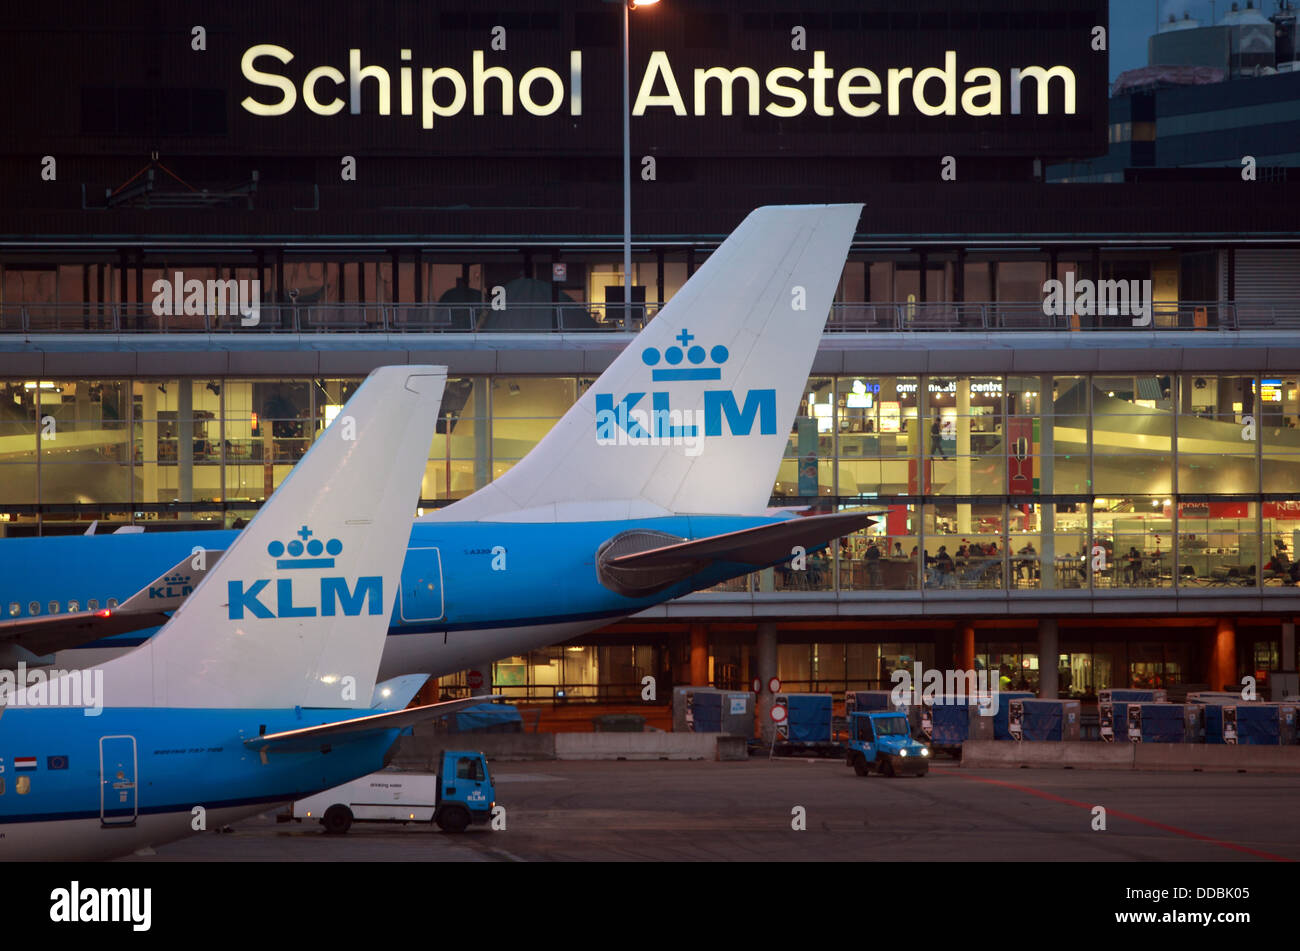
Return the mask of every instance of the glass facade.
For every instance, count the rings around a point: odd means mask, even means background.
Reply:
[[[883,512],[876,523],[795,568],[785,566],[726,583],[723,590],[916,591],[951,589],[1036,590],[1290,584],[1297,580],[1296,558],[1300,537],[1300,373],[1239,374],[820,376],[809,379],[772,490],[773,503],[832,511],[865,506]],[[179,525],[235,523],[269,495],[346,401],[361,378],[12,380],[0,384],[0,525],[10,534],[83,530],[87,521],[154,521]],[[423,483],[422,508],[463,498],[506,471],[528,453],[593,381],[585,376],[460,376],[449,380]]]
[[[1160,632],[1167,635],[1162,641],[1140,638],[1103,640],[1078,636],[1078,631],[1063,632],[1057,663],[1059,697],[1095,699],[1100,690],[1119,688],[1175,688],[1194,685],[1193,662],[1198,653],[1195,639],[1171,630]],[[1036,639],[977,641],[976,667],[998,670],[1001,689],[1039,691],[1041,659]]]
[[[513,699],[639,703],[647,675],[666,683],[682,683],[689,666],[685,641],[666,632],[647,630],[636,644],[625,634],[593,641],[588,638],[499,660],[492,667],[495,691]],[[1095,700],[1100,690],[1120,688],[1201,689],[1204,629],[1193,626],[1149,628],[1144,632],[1078,628],[1062,629],[1057,659],[1058,696]],[[945,664],[932,632],[911,640],[906,633],[858,632],[849,640],[829,629],[817,636],[801,630],[784,633],[777,649],[777,672],[785,691],[802,692],[891,689],[893,671],[911,670],[916,662],[926,670]],[[976,669],[996,671],[1000,689],[1039,691],[1043,660],[1037,640],[1028,629],[978,630],[974,657]],[[758,660],[750,632],[710,629],[708,683],[721,689],[747,691]],[[1278,641],[1244,631],[1240,659],[1262,685],[1279,663]],[[440,678],[440,689],[449,696],[468,691],[464,673]]]

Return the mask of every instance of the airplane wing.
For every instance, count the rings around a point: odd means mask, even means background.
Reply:
[[[403,728],[423,721],[448,715],[469,707],[494,702],[501,697],[480,696],[425,705],[418,707],[374,714],[293,730],[261,735],[244,740],[244,745],[259,753],[315,751],[329,742],[330,738],[359,733],[365,733]]]
[[[169,612],[175,610],[224,552],[219,550],[204,550],[200,559],[197,553],[187,556],[115,608],[11,619],[0,621],[0,650],[6,647],[20,648],[38,657],[89,643],[118,634],[159,626],[167,621]]]
[[[800,517],[696,540],[672,540],[672,536],[655,533],[666,543],[622,554],[617,553],[621,536],[616,536],[602,546],[597,556],[598,577],[607,587],[629,596],[639,596],[659,591],[715,562],[730,562],[759,568],[789,560],[796,545],[808,550],[821,547],[831,540],[873,524],[885,512],[857,510],[818,516]],[[639,533],[641,538],[627,538],[625,545],[642,546],[651,533]]]

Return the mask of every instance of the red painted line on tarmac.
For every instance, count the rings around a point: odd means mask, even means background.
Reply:
[[[1273,861],[1293,863],[1293,859],[1205,835],[1117,810],[1106,808],[1106,814],[1108,818],[1113,816],[1161,830]],[[1048,800],[1086,809],[1090,811],[1098,804],[1073,800],[1023,785],[957,773],[953,773],[957,778],[998,786],[1036,796]],[[933,770],[931,775],[938,775]]]

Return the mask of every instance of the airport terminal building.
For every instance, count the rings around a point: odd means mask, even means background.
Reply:
[[[489,14],[470,4],[355,10],[338,23],[236,3],[196,37],[192,11],[163,11],[155,31],[126,37],[111,70],[93,55],[95,32],[63,33],[53,11],[28,11],[4,28],[27,38],[7,70],[14,90],[40,61],[71,76],[61,109],[38,111],[35,98],[11,102],[5,180],[28,183],[0,197],[0,525],[10,537],[142,525],[149,531],[240,524],[274,489],[371,368],[391,363],[446,363],[450,376],[420,502],[427,511],[481,489],[524,456],[755,205],[862,201],[866,205],[772,492],[772,506],[879,509],[878,523],[792,570],[773,568],[667,604],[566,644],[494,662],[493,684],[516,697],[624,702],[638,696],[643,675],[743,690],[773,655],[786,688],[833,692],[878,687],[899,664],[1005,668],[1013,685],[1080,698],[1116,686],[1214,687],[1296,669],[1300,531],[1300,236],[1285,175],[1048,184],[1044,167],[1105,156],[1110,138],[1105,52],[1093,48],[1106,4],[1070,0],[1048,15],[1011,2],[988,14],[923,0],[871,12],[848,0],[820,0],[795,12],[771,4],[665,3],[631,15],[632,302],[623,300],[620,12],[597,1],[562,13],[540,1]],[[209,284],[247,295],[242,309],[211,298]],[[79,23],[107,16],[86,3]]]

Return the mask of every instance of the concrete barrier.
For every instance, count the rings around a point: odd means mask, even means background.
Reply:
[[[1300,772],[1300,746],[1275,746],[1196,744],[1135,744],[1135,767],[1139,769],[1268,772]]]
[[[1038,768],[1132,769],[1134,765],[1133,744],[1128,744],[1073,741],[1044,741],[1043,742],[989,741],[966,741],[962,746],[962,768],[1017,768],[1023,766]]]
[[[653,731],[641,733],[604,732],[487,734],[431,734],[399,738],[390,763],[399,769],[437,771],[444,750],[480,750],[490,762],[553,760],[746,760],[747,750],[745,738],[718,734],[673,733]]]
[[[746,737],[718,734],[716,742],[717,761],[744,761],[748,759],[748,742]]]
[[[643,733],[561,733],[554,736],[556,758],[563,760],[657,760],[661,759],[680,760],[712,760],[716,757],[718,734],[673,733],[667,732],[647,732]]]
[[[1230,771],[1267,772],[1300,772],[1300,746],[1273,747],[1265,746],[1068,741],[1058,742],[968,741],[963,744],[961,764],[963,768],[1053,768]]]
[[[556,759],[556,734],[542,733],[515,733],[511,734],[438,734],[400,737],[391,764],[399,768],[436,772],[440,765],[442,752],[446,750],[473,750],[482,752],[489,761],[531,761]]]

